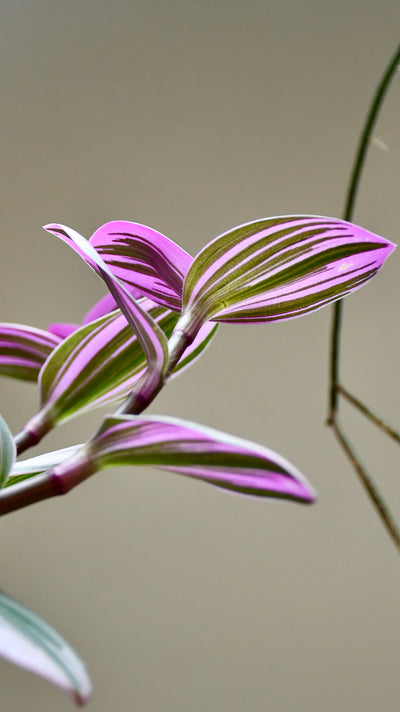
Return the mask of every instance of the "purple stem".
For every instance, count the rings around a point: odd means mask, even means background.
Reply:
[[[65,494],[86,479],[96,471],[90,459],[83,448],[72,457],[42,475],[28,479],[0,491],[0,516],[51,497]]]
[[[168,345],[169,354],[168,363],[162,381],[155,385],[147,382],[146,374],[141,381],[117,411],[117,415],[128,414],[137,415],[143,412],[150,404],[158,394],[171,375],[174,369],[186,350],[194,340],[197,334],[201,324],[197,328],[197,332],[190,328],[190,331],[184,328],[187,320],[184,316],[178,322],[169,340]]]
[[[38,413],[32,418],[28,422],[24,427],[22,431],[14,437],[18,456],[20,455],[28,449],[38,444],[47,433],[52,429],[53,425],[51,421],[47,417],[46,411],[44,410]]]

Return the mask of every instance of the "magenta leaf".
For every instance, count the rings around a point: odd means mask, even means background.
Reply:
[[[14,439],[7,424],[0,414],[0,488],[4,486],[13,467],[16,455],[16,449]]]
[[[118,306],[113,296],[109,292],[97,302],[89,311],[82,320],[82,324],[85,324],[95,320],[115,310]],[[131,295],[136,298],[140,295]]]
[[[112,221],[98,228],[89,240],[91,244],[101,256],[114,275],[126,283],[137,288],[141,293],[147,296],[157,303],[176,311],[181,311],[183,282],[193,258],[179,246],[163,234],[149,227],[139,224],[126,221]]]
[[[162,331],[152,319],[148,313],[144,311],[132,296],[126,287],[115,277],[94,248],[86,239],[74,230],[63,225],[57,224],[48,224],[44,229],[60,238],[75,250],[86,262],[105,282],[115,300],[136,334],[141,343],[146,356],[149,369],[147,388],[151,391],[158,384],[167,365],[168,349],[166,338]]]
[[[108,293],[97,302],[89,311],[82,320],[82,324],[85,324],[115,310],[118,306],[118,305],[113,296],[109,293]],[[128,290],[132,297],[136,299],[140,299],[142,295],[138,290],[128,286]]]
[[[82,324],[86,324],[97,319],[102,316],[108,314],[118,308],[118,306],[113,296],[109,292],[97,302],[87,313],[82,320]],[[139,298],[140,295],[133,294],[134,298]]]
[[[288,499],[308,503],[314,501],[315,493],[304,477],[292,464],[276,453],[255,443],[186,421],[168,417],[119,416],[107,418],[99,431],[86,447],[95,469],[116,465],[153,465],[204,481],[239,494]]]
[[[79,324],[67,322],[56,322],[51,324],[47,327],[47,331],[63,339],[67,338],[69,335],[79,328]]]
[[[0,323],[0,374],[28,381],[37,381],[39,371],[52,351],[61,341],[60,337],[45,331],[28,326],[9,323]]]
[[[82,706],[88,702],[91,692],[91,683],[83,663],[71,646],[52,628],[42,619],[30,610],[0,590],[0,655],[10,662],[19,666],[48,680],[69,694],[78,706]]]
[[[198,325],[209,319],[221,322],[264,322],[294,318],[322,307],[354,291],[375,275],[395,246],[389,241],[348,222],[319,216],[279,216],[247,223],[225,233],[207,245],[195,258],[187,274],[184,287],[183,308],[184,316],[177,328],[184,327],[187,332],[196,333]]]

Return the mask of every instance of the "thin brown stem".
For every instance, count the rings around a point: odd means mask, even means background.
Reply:
[[[385,97],[400,61],[400,44],[387,66],[378,85],[370,105],[360,137],[352,169],[348,187],[343,215],[345,220],[351,221],[353,216],[361,178],[366,159],[372,133]],[[333,316],[331,338],[330,367],[329,408],[328,423],[332,424],[339,405],[337,394],[337,389],[340,379],[339,371],[340,367],[340,343],[343,305],[341,299],[333,306]]]
[[[398,440],[398,434],[374,415],[362,404],[340,386],[341,331],[343,315],[343,306],[341,300],[334,305],[330,345],[330,370],[328,423],[332,428],[339,442],[369,495],[372,502],[391,537],[400,551],[400,530],[395,521],[375,482],[365,469],[339,424],[339,394],[345,397],[364,413],[367,417],[393,437]],[[400,59],[400,44],[386,67],[372,99],[360,137],[349,182],[344,211],[344,219],[350,221],[353,217],[358,191],[372,133],[390,83],[396,72]]]
[[[400,530],[383,496],[380,492],[372,477],[367,472],[344,433],[336,419],[332,424],[332,429],[337,439],[352,465],[383,523],[389,535],[400,553]]]
[[[400,443],[400,434],[396,431],[388,424],[376,415],[359,400],[350,393],[342,386],[338,384],[338,392],[350,403],[368,418],[373,423],[389,436],[394,439],[397,443]]]

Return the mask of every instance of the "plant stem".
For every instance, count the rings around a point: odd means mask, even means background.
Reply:
[[[339,425],[338,419],[339,413],[339,394],[341,393],[350,400],[349,394],[340,387],[340,360],[341,332],[343,312],[342,302],[338,301],[334,306],[332,322],[330,356],[329,412],[327,422],[332,428],[338,440],[358,475],[370,498],[394,542],[400,552],[400,531],[383,498],[372,478],[367,473]],[[370,138],[387,91],[400,61],[400,44],[388,64],[378,85],[367,114],[366,120],[361,134],[350,178],[345,204],[343,218],[351,222],[353,215],[361,177],[367,154]],[[382,422],[377,419],[359,402],[353,399],[352,403],[361,409],[369,418],[382,428]],[[394,431],[385,425],[386,432],[390,431],[393,438]]]
[[[0,516],[51,497],[66,493],[94,473],[96,469],[89,457],[87,451],[83,448],[62,463],[42,475],[34,477],[4,489],[0,490]],[[127,414],[140,414],[152,401],[158,393],[170,375],[174,367],[194,338],[183,331],[177,330],[171,339],[169,344],[170,354],[168,366],[163,380],[155,380],[150,372],[150,377],[146,374],[133,392],[116,412],[116,415]],[[20,454],[29,447],[38,443],[41,438],[34,428],[24,430],[15,438],[18,448]]]
[[[18,456],[20,455],[28,449],[38,444],[47,433],[52,429],[53,425],[47,414],[46,409],[44,409],[35,414],[24,427],[24,429],[14,437]]]
[[[392,78],[400,61],[400,44],[386,68],[372,100],[360,138],[350,178],[344,209],[343,218],[348,221],[352,220],[359,187],[369,145],[370,138]],[[334,414],[338,409],[338,399],[337,388],[339,381],[340,351],[340,342],[342,319],[342,301],[335,302],[332,325],[330,369],[330,408],[328,423],[332,423],[334,419]]]
[[[51,497],[55,494],[52,480],[48,473],[24,481],[4,489],[0,490],[0,516]]]
[[[141,384],[139,382],[133,392],[129,395],[116,412],[117,415],[129,414],[134,415],[139,414],[148,407],[168,380],[173,370],[187,348],[192,342],[194,337],[190,336],[181,330],[174,330],[168,343],[169,355],[168,363],[163,378],[156,383],[150,384],[149,388],[146,382],[146,373]]]
[[[400,434],[396,431],[388,424],[376,415],[359,400],[347,391],[344,387],[339,384],[338,387],[338,392],[355,407],[361,412],[372,422],[384,432],[400,444]]]
[[[344,433],[337,421],[332,423],[332,428],[335,435],[347,456],[369,496],[381,519],[400,553],[400,530],[387,504],[377,488],[373,479],[367,472]]]
[[[60,464],[41,475],[30,478],[11,486],[0,489],[0,516],[9,513],[51,497],[66,494],[73,488],[95,473],[96,469],[85,448],[83,448]]]

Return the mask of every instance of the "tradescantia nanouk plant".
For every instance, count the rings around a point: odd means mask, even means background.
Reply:
[[[40,395],[40,409],[14,438],[4,420],[0,419],[0,515],[56,495],[63,494],[103,468],[115,465],[154,466],[202,481],[237,494],[284,499],[302,503],[313,503],[316,493],[297,468],[280,455],[263,446],[182,419],[142,415],[164,385],[197,359],[213,338],[220,323],[264,322],[291,319],[310,313],[358,289],[375,275],[395,247],[391,242],[347,221],[317,216],[299,215],[272,217],[240,225],[212,241],[194,258],[163,234],[139,224],[123,221],[112,221],[99,228],[88,241],[73,229],[55,223],[44,228],[73,248],[102,279],[109,292],[78,324],[54,323],[46,330],[16,324],[0,323],[0,374],[37,383]],[[0,655],[45,677],[67,691],[79,705],[87,702],[91,685],[83,665],[76,654],[44,621],[2,592],[0,596]],[[101,420],[97,431],[88,442],[27,459],[15,459],[61,422],[99,407],[109,406],[114,412]]]

